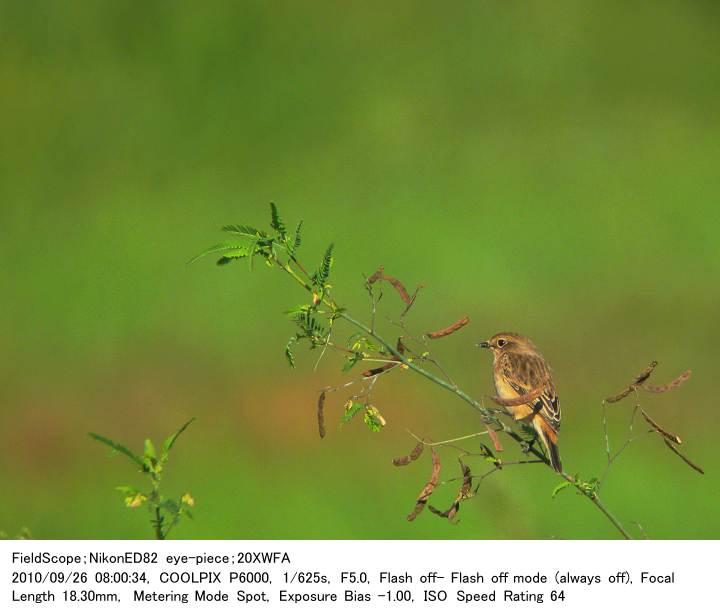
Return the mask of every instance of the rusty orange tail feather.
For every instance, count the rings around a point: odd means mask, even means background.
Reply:
[[[558,473],[562,473],[562,467],[557,440],[558,440],[557,433],[547,422],[542,416],[538,414],[533,418],[533,425],[537,432],[549,457],[553,469]]]

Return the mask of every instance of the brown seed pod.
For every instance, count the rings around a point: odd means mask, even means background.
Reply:
[[[384,271],[384,266],[380,265],[376,271],[367,279],[367,283],[372,285],[373,284],[383,277]]]
[[[428,482],[423,488],[416,500],[416,504],[414,509],[407,517],[407,521],[412,521],[423,511],[428,499],[432,494],[438,483],[440,471],[440,459],[435,450],[432,450],[432,470],[430,478]]]
[[[650,393],[664,393],[676,389],[691,377],[692,371],[690,370],[686,370],[675,379],[665,384],[658,386],[644,385],[643,389]]]
[[[460,319],[460,320],[445,328],[434,332],[427,333],[426,336],[431,339],[435,339],[447,336],[457,331],[469,323],[469,317],[466,315]]]
[[[640,409],[642,415],[646,422],[653,427],[653,429],[664,437],[668,440],[672,441],[677,444],[682,444],[682,439],[678,436],[665,430],[658,424],[642,409]]]
[[[412,307],[418,295],[419,291],[423,288],[424,288],[424,285],[419,285],[416,289],[406,306],[406,307],[400,317],[404,317]]]
[[[382,365],[382,366],[364,371],[362,374],[363,377],[368,378],[380,374],[389,370],[397,366],[400,358],[396,355],[392,356],[393,361]],[[397,345],[396,345],[398,353],[404,353],[406,349],[402,341],[402,338],[398,338]]]
[[[399,365],[397,362],[391,362],[379,366],[379,367],[367,370],[362,373],[362,376],[366,378],[372,377],[387,371]]]
[[[654,370],[658,363],[657,361],[652,361],[641,373],[636,376],[633,382],[633,385],[637,386],[641,384],[647,380],[650,376]]]
[[[387,276],[383,275],[383,279],[389,282],[397,292],[405,304],[411,304],[412,300],[406,289],[402,283],[396,278],[391,276]]]
[[[393,465],[398,466],[403,466],[407,465],[411,462],[417,460],[421,455],[424,449],[424,446],[422,442],[418,442],[411,452],[407,455],[393,459],[392,461]]]
[[[500,452],[505,451],[503,447],[496,432],[492,428],[488,427],[487,429],[489,438],[490,438],[496,451],[496,452]]]
[[[326,395],[326,391],[322,391],[319,397],[317,407],[317,411],[318,427],[319,435],[321,439],[325,437],[326,432],[325,428],[324,411],[324,404]]]
[[[604,401],[608,403],[614,403],[619,401],[623,399],[629,395],[634,391],[635,391],[635,387],[630,386],[623,390],[617,394],[606,398]]]
[[[677,455],[687,464],[696,471],[701,474],[705,474],[703,469],[690,460],[679,451],[669,440],[665,439],[665,444]]]
[[[648,379],[658,364],[658,361],[652,361],[646,368],[633,379],[632,383],[620,392],[612,396],[608,397],[604,400],[607,403],[613,403],[618,402],[637,390],[638,387]]]
[[[443,512],[429,504],[428,507],[432,513],[445,518],[452,522],[459,511],[461,501],[470,497],[472,488],[472,470],[460,460],[459,461],[463,475],[463,483],[457,495],[449,509]]]

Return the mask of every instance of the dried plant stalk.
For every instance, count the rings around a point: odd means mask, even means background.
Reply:
[[[643,417],[647,423],[653,427],[653,429],[667,439],[677,444],[681,444],[682,440],[679,436],[674,434],[667,431],[658,424],[641,408],[640,410]]]
[[[417,444],[409,454],[401,457],[396,458],[392,460],[393,465],[398,466],[403,466],[407,465],[411,462],[417,460],[421,455],[424,449],[424,446],[422,442],[418,442]]]
[[[469,323],[469,316],[466,315],[460,319],[460,320],[445,328],[434,332],[426,333],[427,337],[431,339],[435,339],[447,336],[457,331]]]
[[[642,386],[644,390],[650,393],[656,393],[656,394],[668,392],[677,388],[690,378],[692,374],[692,370],[686,370],[675,379],[665,384],[658,386],[646,385]]]
[[[423,511],[428,499],[438,484],[440,472],[440,459],[436,451],[433,448],[432,453],[432,470],[430,478],[428,482],[424,487],[417,498],[414,510],[407,516],[407,520],[411,522]]]

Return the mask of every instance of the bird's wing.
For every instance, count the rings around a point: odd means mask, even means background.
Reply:
[[[531,408],[534,413],[539,413],[555,431],[559,431],[561,419],[560,403],[551,377],[550,370],[543,358],[538,355],[507,353],[502,365],[502,375],[511,388],[520,396],[536,391],[540,392],[527,406]]]

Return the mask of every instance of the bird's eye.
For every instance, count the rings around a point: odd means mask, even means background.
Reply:
[[[505,345],[506,341],[503,339],[499,339],[497,342],[497,346],[499,347],[503,347]]]

